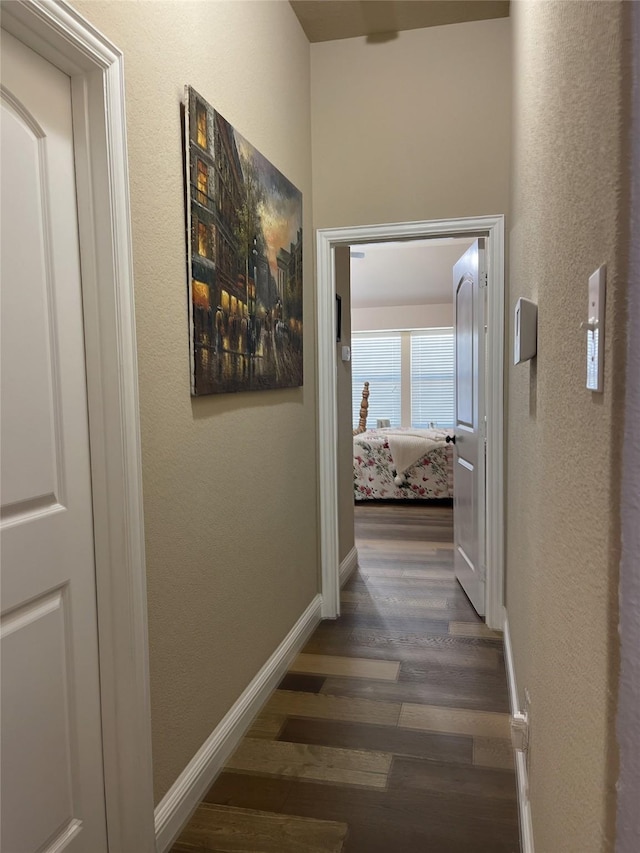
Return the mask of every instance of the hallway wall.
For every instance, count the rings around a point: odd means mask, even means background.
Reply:
[[[508,212],[511,117],[511,64],[510,19],[504,18],[401,32],[385,41],[368,42],[365,37],[311,44],[312,137],[313,141],[314,228],[448,218]]]
[[[640,787],[640,654],[640,562],[638,558],[640,551],[640,414],[640,338],[637,333],[640,323],[640,5],[628,3],[627,10],[632,41],[632,119],[628,128],[631,197],[629,278],[628,297],[625,421],[624,428],[622,507],[622,550],[620,570],[620,632],[621,658],[618,705],[617,731],[620,753],[620,771],[618,783],[616,853],[636,853],[640,839],[640,811],[637,806]]]
[[[416,328],[423,329],[453,326],[453,302],[449,303],[416,305],[399,305],[380,307],[352,308],[352,331],[371,331]]]
[[[490,20],[401,32],[391,41],[370,43],[363,37],[311,44],[311,70],[314,228],[448,218],[508,212],[511,117],[511,50],[509,18]],[[341,453],[340,482],[339,524],[341,560],[352,546],[352,451]],[[339,430],[345,443],[351,431],[350,371],[339,365],[341,387],[338,403]],[[342,293],[343,313],[351,295]]]
[[[518,2],[511,5],[514,33],[514,135],[509,318],[517,298],[525,295],[538,303],[538,356],[533,362],[509,367],[507,545],[507,603],[519,689],[531,695],[530,791],[536,848],[539,853],[602,853],[612,848],[617,762],[614,722],[618,669],[618,597],[620,444],[625,336],[624,312],[627,196],[622,126],[629,112],[623,31],[624,4],[617,2]],[[579,323],[587,318],[587,277],[601,264],[607,264],[605,393],[592,393],[585,388],[586,340]]]
[[[311,211],[311,167],[309,45],[288,2],[92,2],[77,0],[75,7],[124,51],[138,344],[146,540],[155,795],[158,802],[299,617],[318,589],[316,421]],[[304,193],[304,387],[299,389],[190,398],[182,138],[179,109],[185,84],[191,84]]]

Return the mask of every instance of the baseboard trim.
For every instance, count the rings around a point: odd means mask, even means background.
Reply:
[[[526,762],[526,754],[520,750],[516,750],[515,753],[517,789],[518,795],[519,817],[521,848],[522,853],[535,853],[534,846],[531,809],[529,795],[527,763]]]
[[[316,595],[289,633],[195,755],[155,809],[155,824],[157,853],[165,853],[173,843],[230,755],[236,747],[257,714],[321,619],[322,595]]]
[[[348,580],[357,567],[358,565],[358,552],[356,547],[354,546],[340,564],[339,573],[339,582],[341,589]]]
[[[530,804],[527,762],[526,751],[514,747],[519,815],[521,853],[535,853],[534,848],[531,808]],[[505,661],[511,710],[511,721],[512,737],[515,746],[515,740],[523,735],[527,739],[528,725],[528,715],[521,711],[510,635],[509,620],[505,609],[503,621],[503,637],[505,656]]]
[[[505,658],[505,664],[507,677],[511,714],[513,716],[520,713],[520,705],[511,641],[509,620],[505,609],[503,620],[503,635]]]

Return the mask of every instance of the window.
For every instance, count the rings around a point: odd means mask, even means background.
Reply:
[[[206,205],[208,196],[208,171],[206,165],[201,160],[197,159],[197,178],[198,200],[201,203]]]
[[[368,425],[374,426],[378,418],[390,419],[391,426],[401,426],[401,339],[399,331],[389,333],[357,334],[352,335],[352,405],[354,428],[358,425],[360,407],[364,382],[368,380],[370,394],[368,414]]]
[[[207,121],[206,110],[202,104],[197,103],[196,110],[197,138],[197,143],[201,148],[206,149],[207,147]]]
[[[198,224],[197,236],[198,240],[198,254],[203,257],[210,257],[208,230],[206,224],[199,221]]]
[[[421,331],[411,332],[411,426],[418,428],[428,428],[432,421],[439,427],[452,427],[454,418],[454,338],[452,329],[433,329]]]
[[[454,415],[454,337],[452,327],[426,330],[352,333],[352,416],[354,428],[357,428],[364,381],[370,381],[370,392],[368,414],[368,426],[375,427],[377,419],[388,419],[391,426],[427,428],[433,423],[440,428],[452,427]]]

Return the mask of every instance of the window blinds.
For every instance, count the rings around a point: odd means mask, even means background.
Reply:
[[[454,337],[452,328],[376,333],[354,333],[352,339],[352,401],[353,427],[357,428],[364,381],[370,382],[368,427],[375,427],[378,418],[389,419],[391,426],[411,426],[415,428],[428,428],[431,422],[442,428],[452,427],[454,416]],[[411,401],[411,423],[402,423],[402,398]],[[410,365],[402,362],[402,338],[410,338]]]
[[[452,427],[454,418],[454,340],[453,329],[434,329],[411,332],[411,414],[412,426],[418,428],[427,428],[432,421],[439,427]]]
[[[368,381],[370,392],[367,427],[375,427],[378,418],[389,419],[391,426],[401,426],[401,337],[399,332],[371,335],[353,335],[351,355],[352,379],[352,398],[353,428],[357,428],[364,381]]]

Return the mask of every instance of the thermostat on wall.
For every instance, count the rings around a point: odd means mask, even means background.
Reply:
[[[520,298],[516,304],[514,322],[514,365],[535,357],[537,350],[537,304],[525,298]]]

